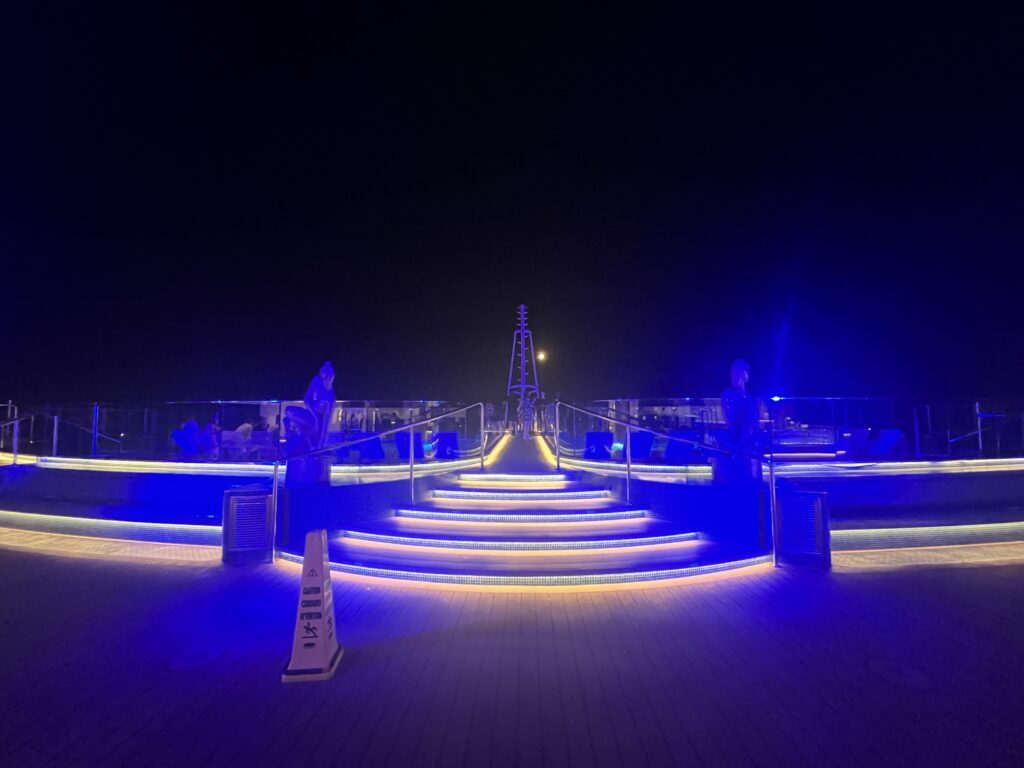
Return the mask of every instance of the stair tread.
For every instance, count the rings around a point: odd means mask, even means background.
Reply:
[[[483,498],[492,497],[499,499],[506,498],[512,495],[520,499],[529,500],[534,497],[538,500],[550,498],[564,498],[579,494],[586,494],[591,498],[599,498],[608,497],[612,494],[608,488],[593,484],[571,483],[565,483],[556,488],[533,488],[523,487],[505,488],[499,487],[489,488],[471,487],[467,485],[445,485],[436,487],[432,494],[435,498],[442,498],[446,495]]]
[[[460,514],[475,513],[489,514],[506,512],[510,514],[570,514],[588,511],[599,512],[609,512],[643,510],[640,506],[629,504],[613,499],[582,499],[578,505],[570,506],[563,505],[551,506],[540,504],[528,507],[520,506],[508,506],[501,504],[491,505],[484,502],[451,504],[456,500],[446,499],[424,499],[413,503],[397,505],[394,509],[441,512],[451,512]]]
[[[554,491],[560,491],[566,493],[582,491],[608,491],[608,487],[596,483],[571,480],[560,480],[554,479],[542,481],[513,483],[513,481],[499,482],[495,481],[492,486],[485,486],[485,478],[476,479],[453,483],[445,483],[437,485],[435,490],[462,491],[505,493],[513,492],[520,493],[550,493]],[[555,488],[547,487],[554,484]]]
[[[425,574],[459,574],[483,576],[543,576],[641,573],[655,571],[665,571],[744,559],[762,554],[758,550],[734,548],[703,541],[698,541],[663,550],[653,551],[602,553],[598,550],[586,550],[569,555],[555,557],[545,554],[502,555],[422,552],[383,552],[368,547],[330,545],[331,562],[375,569]]]
[[[648,517],[620,518],[591,521],[577,528],[567,524],[516,522],[501,523],[458,520],[426,520],[410,517],[391,517],[393,531],[400,535],[416,535],[420,533],[453,537],[465,536],[496,539],[520,539],[526,537],[541,539],[562,539],[573,536],[587,537],[596,535],[621,536],[657,529],[657,524],[664,522]],[[358,525],[363,528],[366,521]]]
[[[676,524],[647,517],[638,519],[639,525],[627,525],[634,522],[628,519],[611,522],[605,525],[569,530],[559,529],[540,525],[534,526],[524,525],[495,528],[473,528],[472,523],[453,522],[451,526],[424,525],[412,518],[389,517],[374,521],[367,521],[348,529],[354,532],[422,539],[428,540],[489,541],[594,541],[649,538],[656,536],[669,536],[688,532]]]

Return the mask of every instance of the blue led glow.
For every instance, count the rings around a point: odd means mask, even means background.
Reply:
[[[565,473],[530,474],[492,473],[481,473],[461,473],[457,476],[459,481],[474,482],[492,482],[496,483],[515,482],[535,482],[542,483],[567,481],[568,477]]]
[[[1024,522],[1009,522],[1003,523],[858,529],[833,529],[830,534],[831,548],[836,551],[943,546],[1020,541],[1024,541]]]
[[[642,518],[648,514],[645,510],[588,511],[575,513],[539,514],[511,514],[476,512],[439,511],[403,509],[399,508],[394,511],[397,516],[415,519],[470,522],[525,523],[563,523],[620,520]]]
[[[369,567],[352,564],[330,562],[331,571],[354,575],[385,579],[458,585],[524,587],[561,587],[622,584],[653,582],[717,573],[770,563],[772,559],[769,555],[735,561],[670,569],[645,571],[586,574],[531,576],[439,573],[410,571]],[[281,559],[301,563],[301,558],[281,552]]]
[[[609,499],[611,494],[607,489],[580,491],[531,491],[519,492],[500,490],[489,491],[485,490],[476,491],[443,489],[438,489],[433,492],[435,498],[505,501],[547,501]]]
[[[0,510],[0,526],[29,531],[100,538],[109,538],[166,543],[220,546],[222,542],[222,529],[220,525],[193,525],[185,524],[141,522],[65,516],[19,512]]]
[[[431,539],[427,538],[368,533],[360,531],[345,531],[341,536],[352,539],[394,545],[454,549],[508,551],[572,551],[588,549],[612,549],[661,545],[699,540],[697,533],[685,533],[657,536],[620,539],[568,540],[559,541],[545,540],[503,540]]]

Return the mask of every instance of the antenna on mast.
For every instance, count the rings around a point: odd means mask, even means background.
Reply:
[[[522,437],[528,437],[533,418],[533,403],[540,396],[539,383],[532,334],[528,327],[527,308],[524,304],[518,307],[518,326],[515,330],[509,369],[506,404],[505,421],[508,425],[511,409],[515,422],[514,432]]]

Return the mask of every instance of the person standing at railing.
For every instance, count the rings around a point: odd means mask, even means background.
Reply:
[[[313,377],[304,397],[304,401],[307,407],[316,419],[316,448],[325,446],[330,420],[336,400],[333,386],[335,374],[331,361],[325,361],[317,375]]]
[[[737,359],[731,365],[731,385],[722,392],[721,405],[727,428],[717,433],[718,446],[734,454],[743,454],[744,456],[721,456],[714,462],[716,480],[742,479],[758,479],[760,475],[760,460],[750,458],[758,452],[760,434],[758,406],[756,400],[746,391],[750,375],[750,366],[745,360]]]
[[[306,451],[324,447],[335,403],[335,396],[333,386],[335,374],[331,361],[325,361],[317,375],[313,377],[303,398],[306,408],[290,406],[285,411],[298,432],[308,445]]]

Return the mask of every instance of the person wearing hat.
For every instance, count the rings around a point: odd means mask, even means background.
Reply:
[[[331,361],[325,361],[316,376],[312,379],[304,397],[304,403],[316,420],[316,448],[323,447],[326,441],[331,416],[335,402],[334,385],[335,374]]]
[[[721,405],[727,428],[718,434],[719,446],[738,455],[720,458],[718,465],[724,469],[724,465],[736,468],[738,476],[756,479],[760,477],[760,458],[754,458],[758,450],[760,429],[759,424],[759,410],[756,400],[748,393],[746,388],[750,375],[750,366],[745,360],[737,359],[731,365],[731,385],[722,392]],[[732,472],[726,472],[724,476],[732,476]]]

